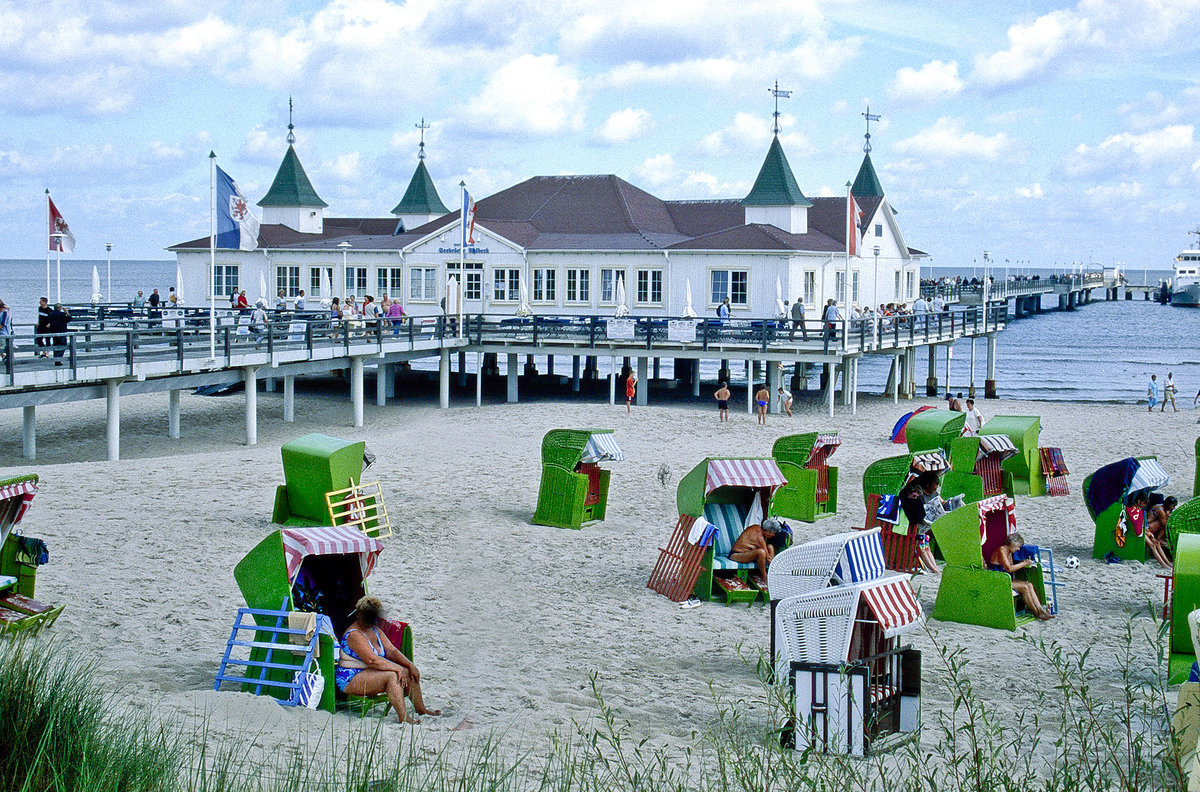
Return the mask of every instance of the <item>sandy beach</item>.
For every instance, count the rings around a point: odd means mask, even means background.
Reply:
[[[801,403],[794,418],[772,415],[764,429],[736,408],[728,425],[717,424],[716,408],[677,405],[636,408],[578,401],[437,409],[435,400],[412,399],[386,407],[366,406],[366,427],[353,429],[345,393],[319,389],[297,397],[295,424],[283,424],[280,394],[260,394],[257,447],[241,445],[243,398],[210,399],[184,394],[182,440],[166,439],[165,396],[123,399],[122,462],[101,462],[105,446],[102,401],[39,409],[39,462],[5,466],[3,476],[35,471],[42,488],[20,529],[48,541],[52,562],[38,573],[38,598],[68,606],[51,632],[85,655],[134,707],[192,722],[207,719],[210,740],[249,734],[260,751],[288,750],[305,736],[340,731],[354,717],[282,708],[268,698],[210,689],[240,596],[231,573],[236,562],[269,531],[274,488],[282,479],[279,446],[311,430],[366,442],[379,459],[366,479],[379,479],[396,528],[368,584],[396,617],[413,624],[426,698],[446,713],[415,727],[434,741],[495,733],[526,744],[595,715],[589,676],[595,674],[605,699],[651,745],[682,749],[714,721],[713,689],[728,701],[743,700],[749,722],[770,727],[760,687],[736,648],[751,659],[768,647],[768,610],[712,604],[686,611],[645,587],[649,573],[675,522],[675,485],[705,455],[767,455],[776,436],[802,431],[838,430],[844,443],[832,461],[841,468],[841,513],[815,524],[793,523],[798,541],[851,529],[864,521],[860,474],[872,460],[900,452],[888,435],[899,414],[933,400],[860,399],[857,416],[840,407],[832,420],[813,402]],[[1146,414],[1145,407],[1005,401],[982,402],[984,414],[1041,415],[1043,445],[1061,446],[1070,469],[1070,498],[1017,498],[1018,526],[1028,541],[1053,548],[1057,562],[1076,554],[1082,566],[1063,572],[1059,619],[1028,625],[1016,633],[1093,651],[1094,661],[1115,681],[1118,643],[1131,619],[1137,633],[1155,630],[1149,610],[1161,608],[1162,584],[1155,564],[1109,566],[1090,558],[1093,527],[1079,492],[1084,475],[1128,454],[1156,454],[1173,479],[1166,492],[1186,500],[1191,490],[1195,412]],[[614,464],[608,519],[577,532],[531,525],[540,469],[539,440],[550,427],[612,427],[629,461]],[[971,678],[984,699],[1009,718],[1021,704],[1013,684],[1046,687],[1055,682],[1030,645],[1006,632],[933,621],[912,643],[925,651],[924,716],[928,725],[950,703],[930,641],[966,649]],[[20,412],[0,413],[5,459],[20,460]],[[927,613],[932,610],[938,577],[913,579]],[[387,717],[384,738],[398,740],[405,727]],[[1153,644],[1142,639],[1135,643],[1144,663],[1153,663]]]

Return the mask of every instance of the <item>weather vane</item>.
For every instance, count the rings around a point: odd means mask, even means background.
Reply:
[[[287,142],[291,145],[294,144],[295,139],[293,131],[294,127],[292,120],[293,108],[292,96],[289,96],[289,117]]]
[[[871,151],[870,137],[871,139],[870,128],[871,121],[879,121],[882,117],[878,114],[871,114],[868,103],[865,113],[861,114],[866,120],[866,129],[864,149],[865,154]]]
[[[780,131],[779,121],[780,115],[778,102],[780,98],[790,98],[792,94],[792,90],[780,90],[778,87],[778,81],[776,80],[773,87],[768,89],[772,94],[774,98],[773,127],[773,134],[778,135]]]
[[[420,130],[420,139],[419,152],[418,156],[421,161],[425,158],[424,145],[425,147],[424,138],[424,131],[430,128],[430,125],[426,124],[424,118],[422,117],[421,122],[414,126]]]

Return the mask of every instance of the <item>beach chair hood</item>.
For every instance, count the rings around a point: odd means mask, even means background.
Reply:
[[[1113,504],[1124,499],[1131,493],[1141,490],[1154,490],[1170,483],[1170,477],[1155,458],[1147,458],[1141,459],[1130,457],[1102,467],[1091,475],[1085,494],[1086,502],[1093,516],[1098,515]]]
[[[708,463],[705,482],[705,496],[722,486],[730,486],[760,488],[768,488],[771,493],[788,482],[773,459],[710,459]]]
[[[383,547],[382,542],[366,535],[356,528],[345,526],[330,526],[307,528],[290,528],[281,530],[288,583],[293,583],[305,557],[319,555],[358,554],[363,580],[369,576]]]
[[[0,481],[0,545],[2,545],[12,530],[22,519],[38,490],[38,477],[34,475],[29,475]]]
[[[928,410],[935,409],[934,407],[927,405],[921,407],[914,411],[907,413],[898,420],[893,429],[891,441],[896,444],[904,444],[907,442],[906,429],[908,421],[915,415]]]
[[[622,451],[616,442],[614,434],[610,431],[603,432],[593,432],[588,439],[582,452],[580,462],[585,463],[598,463],[604,461],[624,461],[625,458]]]
[[[981,458],[989,454],[996,456],[1003,460],[1008,458],[1018,453],[1018,449],[1007,435],[996,434],[994,435],[979,435],[977,458]]]
[[[931,410],[914,413],[905,426],[906,443],[910,451],[914,453],[939,449],[948,450],[953,440],[961,436],[966,417],[965,413],[943,409],[931,409]]]

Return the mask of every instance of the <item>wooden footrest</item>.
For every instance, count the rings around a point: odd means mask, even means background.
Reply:
[[[6,627],[27,618],[30,615],[4,607],[0,607],[0,627]]]
[[[757,598],[759,592],[750,586],[739,578],[715,577],[714,582],[723,592],[727,602],[738,602],[753,603]]]
[[[16,593],[10,593],[0,598],[0,607],[31,615],[37,615],[51,611],[54,606],[48,605]]]

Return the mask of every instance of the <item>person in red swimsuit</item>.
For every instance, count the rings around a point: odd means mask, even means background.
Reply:
[[[631,369],[626,380],[626,386],[625,386],[627,402],[627,413],[631,413],[631,406],[636,394],[636,386],[638,381],[636,376]]]

